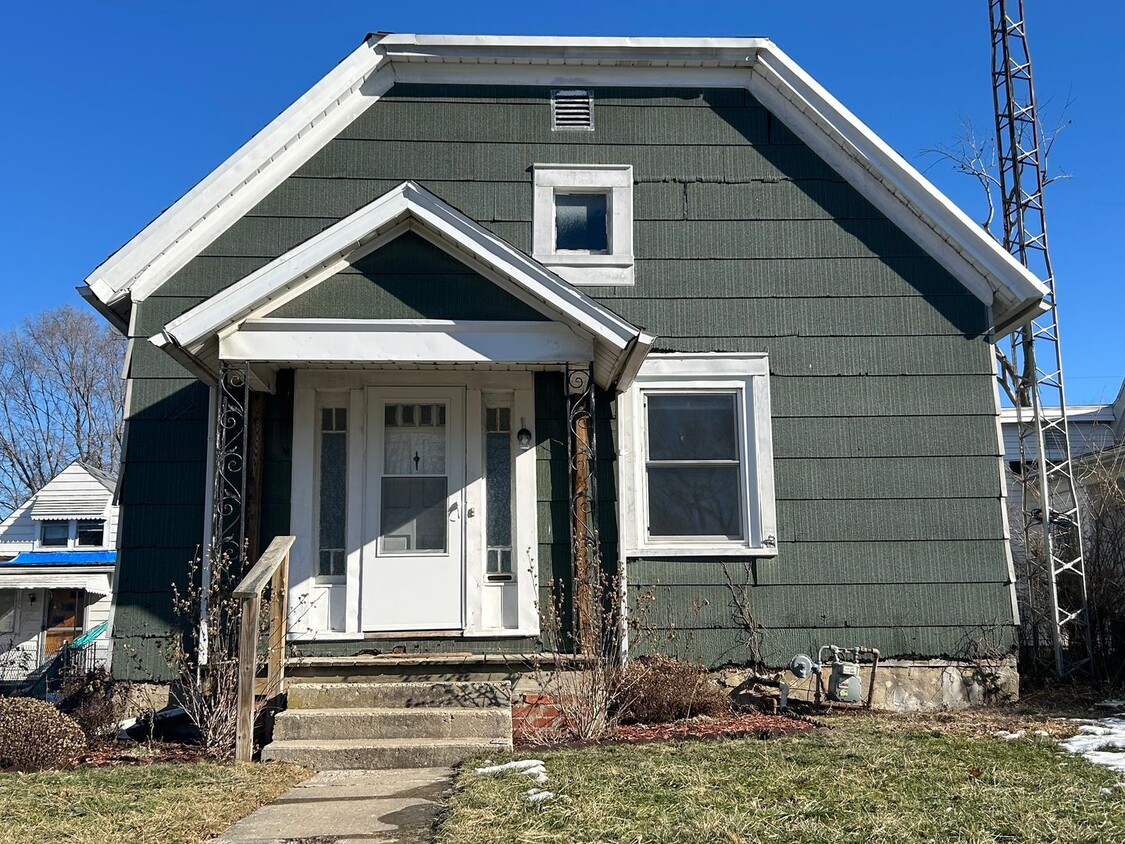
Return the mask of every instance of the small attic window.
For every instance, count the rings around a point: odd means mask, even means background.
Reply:
[[[565,130],[590,131],[594,130],[593,115],[593,103],[592,92],[588,90],[567,89],[567,90],[552,90],[552,130]]]

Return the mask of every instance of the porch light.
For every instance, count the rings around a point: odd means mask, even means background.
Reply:
[[[516,434],[518,445],[522,451],[526,451],[530,449],[532,445],[532,433],[525,425],[524,421],[521,417],[521,428]]]

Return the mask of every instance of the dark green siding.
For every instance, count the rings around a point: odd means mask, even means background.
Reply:
[[[172,584],[185,585],[189,561],[197,556],[202,539],[206,469],[208,389],[156,347],[139,337],[133,344],[129,373],[130,385],[126,415],[118,540],[119,558],[115,600],[113,668],[116,675],[130,679],[168,679],[169,670],[166,658],[169,632],[175,625],[172,603]],[[137,322],[143,319],[147,303],[140,303]]]
[[[356,261],[354,265],[272,312],[270,317],[339,318],[342,313],[360,319],[546,320],[541,313],[468,268],[456,259],[414,233],[407,232],[376,251]]]
[[[956,655],[974,638],[1010,645],[1012,612],[999,503],[998,449],[986,308],[744,91],[723,89],[600,89],[595,92],[596,132],[551,132],[546,88],[398,85],[141,306],[137,334],[146,338],[173,317],[410,178],[523,250],[531,248],[531,166],[538,162],[630,164],[634,167],[636,286],[584,290],[657,337],[658,351],[763,351],[770,355],[780,548],[776,559],[726,565],[737,582],[744,578],[767,658],[775,664],[824,642],[877,645],[885,655]],[[277,313],[304,316],[428,316],[439,313],[530,320],[525,307],[486,288],[462,268],[416,250],[396,265],[392,252],[412,245],[405,238]],[[125,483],[130,495],[164,495],[172,542],[182,542],[199,518],[199,501],[128,477],[147,461],[157,473],[190,472],[173,466],[200,460],[205,446],[185,375],[170,371],[146,343],[133,377],[154,381],[134,390]],[[655,595],[656,641],[710,663],[744,660],[721,560],[633,560],[630,583]],[[545,374],[536,378],[542,583],[568,575],[564,405],[559,377]],[[601,528],[608,560],[615,552],[612,403],[601,396]],[[143,552],[154,582],[167,582],[183,555]],[[147,503],[127,501],[122,525],[132,538],[159,535],[129,512]],[[281,529],[285,485],[270,485],[272,524]],[[287,456],[278,451],[266,473],[283,474]],[[500,643],[458,643],[457,648],[500,649]],[[284,438],[285,424],[279,409],[274,434]]]

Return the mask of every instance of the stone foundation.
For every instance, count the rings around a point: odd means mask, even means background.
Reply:
[[[885,660],[878,665],[871,708],[891,711],[918,712],[961,709],[1015,701],[1019,695],[1019,678],[1015,656],[981,663],[938,659],[926,660]],[[815,676],[800,681],[787,671],[782,671],[779,678],[790,685],[790,699],[811,702],[815,699]],[[719,683],[733,690],[742,689],[751,672],[741,669],[728,669],[718,672]],[[871,668],[870,663],[862,663],[860,673],[865,701],[870,682]],[[851,704],[836,704],[845,708]]]

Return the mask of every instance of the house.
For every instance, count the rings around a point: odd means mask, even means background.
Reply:
[[[1067,405],[1065,431],[1056,427],[1061,414],[1058,407],[1043,408],[1044,416],[1053,424],[1042,433],[1048,461],[1047,475],[1055,498],[1051,510],[1066,510],[1058,504],[1074,502],[1073,495],[1064,477],[1050,468],[1070,454],[1084,542],[1081,580],[1067,578],[1056,586],[1066,609],[1087,606],[1094,654],[1108,666],[1125,647],[1116,608],[1120,605],[1121,543],[1125,517],[1125,381],[1113,402],[1094,405]],[[1042,655],[1037,645],[1051,641],[1051,595],[1048,571],[1041,561],[1029,566],[1026,548],[1042,548],[1041,495],[1039,488],[1038,447],[1029,409],[1005,407],[1001,410],[1012,553],[1022,614],[1020,640],[1027,657]],[[1055,542],[1066,539],[1069,529],[1064,522]],[[1027,434],[1021,451],[1021,422]],[[1074,591],[1081,583],[1082,593]]]
[[[570,38],[398,35],[372,34],[321,81],[88,276],[83,296],[130,337],[115,635],[117,672],[137,680],[167,679],[159,644],[172,634],[171,591],[200,547],[249,548],[252,562],[274,536],[293,535],[289,631],[294,681],[372,671],[494,677],[544,649],[541,611],[555,595],[572,608],[601,569],[650,608],[648,640],[714,667],[749,662],[745,621],[732,612],[732,582],[745,594],[763,663],[775,667],[824,644],[875,646],[922,694],[975,643],[1006,657],[1014,647],[1016,618],[992,344],[1041,311],[1044,286],[775,45],[763,38]]]
[[[109,621],[116,556],[117,507],[112,503],[115,479],[98,469],[75,460],[0,523],[0,681],[14,685],[30,675],[67,645],[81,643],[83,667],[109,663],[110,655]]]

